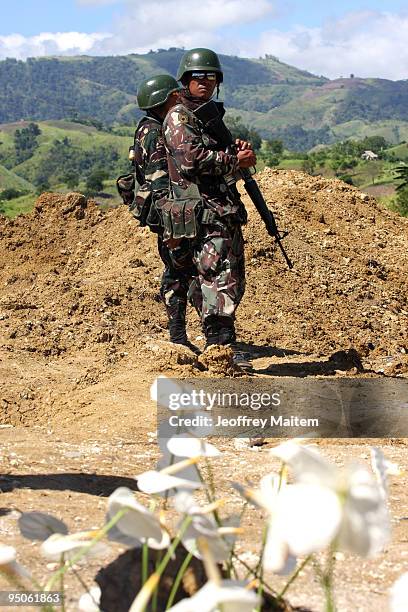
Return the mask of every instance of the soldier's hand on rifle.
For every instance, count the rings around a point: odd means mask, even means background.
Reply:
[[[248,141],[242,140],[237,138],[235,141],[235,144],[238,151],[246,150],[247,149],[251,149],[252,151],[252,144]]]
[[[239,150],[237,154],[237,156],[239,163],[239,167],[242,168],[249,168],[255,166],[256,162],[256,156],[253,150],[251,149],[245,149],[243,150]]]

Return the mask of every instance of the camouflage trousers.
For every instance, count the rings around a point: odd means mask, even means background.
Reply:
[[[160,235],[158,238],[158,250],[165,267],[161,281],[160,294],[165,305],[169,320],[185,318],[186,309],[188,298],[201,317],[202,300],[201,293],[197,285],[191,286],[197,274],[197,270],[193,260],[193,249],[190,240],[182,239],[179,246],[170,250],[164,243]]]
[[[244,294],[245,288],[245,273],[244,244],[241,226],[237,224],[220,223],[214,225],[202,226],[203,232],[195,246],[194,253],[194,261],[198,271],[198,276],[189,289],[192,294],[196,285],[200,287],[202,298],[202,304],[201,315],[203,324],[209,316],[224,317],[234,322],[235,312]]]

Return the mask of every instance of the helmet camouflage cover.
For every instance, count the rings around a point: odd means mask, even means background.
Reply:
[[[219,59],[216,53],[210,49],[202,48],[196,48],[186,52],[183,56],[182,56],[176,77],[178,81],[182,81],[186,73],[194,71],[200,71],[215,72],[217,75],[219,84],[223,81],[223,73]]]
[[[178,82],[171,76],[167,74],[161,74],[150,78],[143,81],[140,85],[137,92],[137,100],[139,108],[143,110],[148,110],[162,105],[167,101],[171,93],[180,89]]]

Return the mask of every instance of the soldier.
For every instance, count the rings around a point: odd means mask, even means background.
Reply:
[[[158,250],[165,267],[161,282],[160,293],[167,312],[170,341],[176,344],[181,344],[196,352],[200,351],[188,340],[186,332],[186,311],[188,290],[193,278],[197,273],[192,258],[191,246],[188,240],[163,239],[163,231],[159,201],[168,195],[169,181],[166,152],[162,132],[162,122],[168,111],[176,102],[179,85],[175,79],[169,75],[159,75],[143,81],[137,92],[137,100],[140,109],[146,111],[146,115],[140,120],[135,132],[134,145],[129,152],[134,164],[137,190],[135,198],[130,188],[133,175],[118,178],[118,189],[122,197],[142,226],[147,226],[158,235]],[[200,293],[194,290],[192,294],[197,310],[200,311]]]
[[[194,110],[210,99],[223,80],[223,74],[218,57],[213,51],[206,49],[193,49],[182,56],[177,76],[184,86],[177,105],[170,110],[163,123],[165,142],[167,150],[171,192],[176,200],[201,200],[203,208],[202,214],[197,216],[197,230],[193,256],[198,270],[198,281],[202,294],[202,320],[207,346],[214,344],[231,345],[235,351],[236,361],[242,361],[242,357],[236,349],[235,314],[245,290],[244,246],[241,225],[247,221],[246,211],[232,178],[238,168],[248,168],[256,164],[256,157],[249,144],[238,140],[235,154],[222,151],[214,139],[206,132],[203,125],[194,114]]]

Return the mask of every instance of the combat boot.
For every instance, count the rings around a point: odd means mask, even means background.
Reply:
[[[168,309],[169,320],[168,325],[171,343],[182,345],[188,348],[198,356],[201,352],[199,348],[189,341],[186,332],[186,308],[184,304],[180,303],[177,312],[172,308],[171,316]]]
[[[206,348],[211,345],[215,344],[222,345],[228,345],[235,342],[236,338],[234,324],[233,320],[228,317],[224,317],[215,315],[211,315],[205,319],[203,327],[206,340]]]
[[[249,352],[242,350],[235,342],[230,345],[233,352],[233,363],[237,366],[243,370],[252,370],[253,367],[250,361],[251,356]]]

